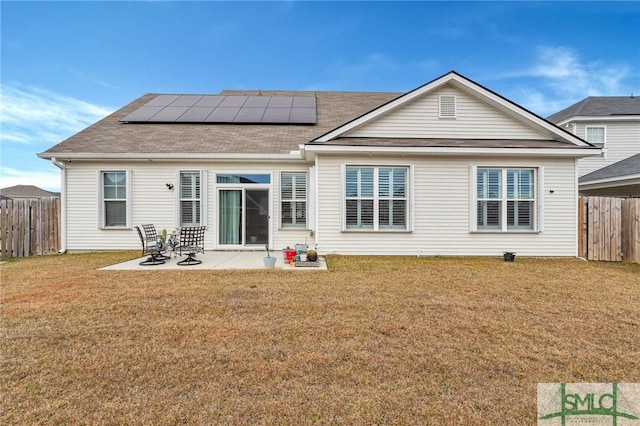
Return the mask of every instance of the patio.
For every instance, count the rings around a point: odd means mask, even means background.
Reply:
[[[263,259],[265,256],[265,251],[205,251],[204,254],[200,253],[195,257],[203,262],[197,265],[181,266],[176,263],[185,257],[183,256],[172,257],[163,264],[145,266],[138,264],[149,256],[146,256],[102,268],[99,270],[162,270],[179,269],[184,270],[207,269],[267,269],[264,264]],[[273,252],[272,256],[276,257],[275,269],[279,269],[299,271],[312,271],[327,270],[327,266],[324,258],[319,258],[319,267],[314,267],[310,266],[298,267],[285,263],[280,252]]]

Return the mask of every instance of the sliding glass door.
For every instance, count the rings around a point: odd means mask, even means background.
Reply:
[[[258,245],[263,246],[269,243],[269,188],[263,188],[255,189],[243,188],[241,189],[219,189],[219,244],[230,246],[245,246]]]

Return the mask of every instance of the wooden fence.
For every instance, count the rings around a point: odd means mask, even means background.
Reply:
[[[59,197],[49,197],[37,199],[8,199],[0,201],[0,257],[20,257],[45,254],[56,254],[60,249],[60,228],[61,210]]]
[[[623,261],[640,262],[640,198],[631,198],[627,199],[603,197],[579,197],[578,245],[579,255],[589,260],[602,261]]]

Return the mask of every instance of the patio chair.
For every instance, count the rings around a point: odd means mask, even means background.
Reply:
[[[167,250],[167,245],[159,236],[156,230],[155,225],[151,224],[143,224],[141,225],[147,244],[152,245],[159,245],[159,251],[160,255],[158,257],[164,258],[165,260],[170,259],[170,256],[167,256],[164,254]]]
[[[140,227],[136,226],[137,231],[142,245],[142,256],[149,255],[151,256],[138,264],[145,266],[165,264],[167,258],[161,253],[162,247],[158,239],[154,240],[149,240],[144,234]]]
[[[174,249],[174,253],[181,255],[186,255],[188,256],[184,259],[176,263],[181,266],[185,266],[201,264],[203,262],[195,258],[197,253],[204,253],[204,242],[205,226],[197,226],[195,227],[183,227],[180,229],[179,242],[178,246]]]

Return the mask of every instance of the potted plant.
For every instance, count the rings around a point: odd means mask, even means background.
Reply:
[[[275,268],[276,258],[277,257],[271,256],[270,255],[268,245],[264,245],[267,252],[267,256],[263,258],[264,263],[265,267],[271,269]]]
[[[312,262],[316,262],[318,259],[317,251],[314,249],[310,249],[306,251],[308,252],[307,253],[306,257],[307,261]]]

